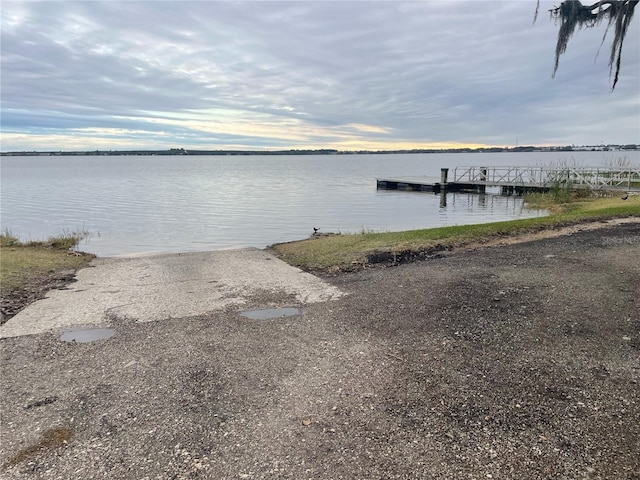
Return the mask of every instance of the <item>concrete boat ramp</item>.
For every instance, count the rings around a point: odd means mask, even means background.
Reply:
[[[77,281],[65,289],[50,291],[45,298],[32,304],[0,327],[0,338],[51,332],[56,333],[75,328],[108,326],[114,318],[145,322],[200,315],[229,308],[241,309],[255,306],[276,307],[287,305],[299,306],[336,299],[343,295],[339,289],[312,275],[290,266],[265,251],[256,249],[237,250],[131,257],[100,258],[93,261],[90,266],[77,272]]]

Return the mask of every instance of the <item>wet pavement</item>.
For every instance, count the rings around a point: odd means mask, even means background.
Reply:
[[[95,341],[108,339],[115,335],[115,330],[107,328],[89,328],[85,329],[80,329],[68,331],[60,335],[59,339],[66,342],[87,343]]]

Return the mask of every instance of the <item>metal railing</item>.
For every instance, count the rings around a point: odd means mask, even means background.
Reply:
[[[453,171],[453,182],[458,183],[467,183],[500,186],[512,186],[542,188],[567,187],[574,188],[590,188],[594,190],[620,189],[635,190],[640,190],[640,167],[604,167],[600,168],[586,167],[511,167],[507,166],[479,167],[456,167]]]

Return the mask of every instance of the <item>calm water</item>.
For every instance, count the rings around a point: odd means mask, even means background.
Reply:
[[[212,250],[253,246],[262,248],[272,243],[306,238],[317,226],[324,232],[390,231],[459,224],[479,223],[541,215],[545,213],[523,209],[521,199],[494,195],[447,194],[447,207],[441,207],[439,196],[429,193],[376,190],[376,177],[425,175],[439,176],[440,168],[473,165],[544,165],[567,161],[586,166],[603,166],[624,156],[635,165],[640,161],[640,152],[570,152],[566,154],[554,153],[442,154],[301,156],[131,156],[95,157],[1,157],[1,227],[24,239],[41,239],[66,231],[87,230],[92,236],[81,245],[82,249],[103,256]]]

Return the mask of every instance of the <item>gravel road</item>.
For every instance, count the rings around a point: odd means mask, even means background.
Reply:
[[[266,291],[249,297],[242,308],[298,307],[299,315],[263,320],[244,318],[234,303],[205,315],[143,323],[112,316],[113,338],[89,343],[66,343],[50,332],[1,339],[2,441],[0,447],[0,477],[10,479],[500,479],[640,479],[640,223],[630,223],[524,243],[459,252],[396,267],[370,269],[323,279],[347,295],[324,302],[305,304],[293,295]]]

